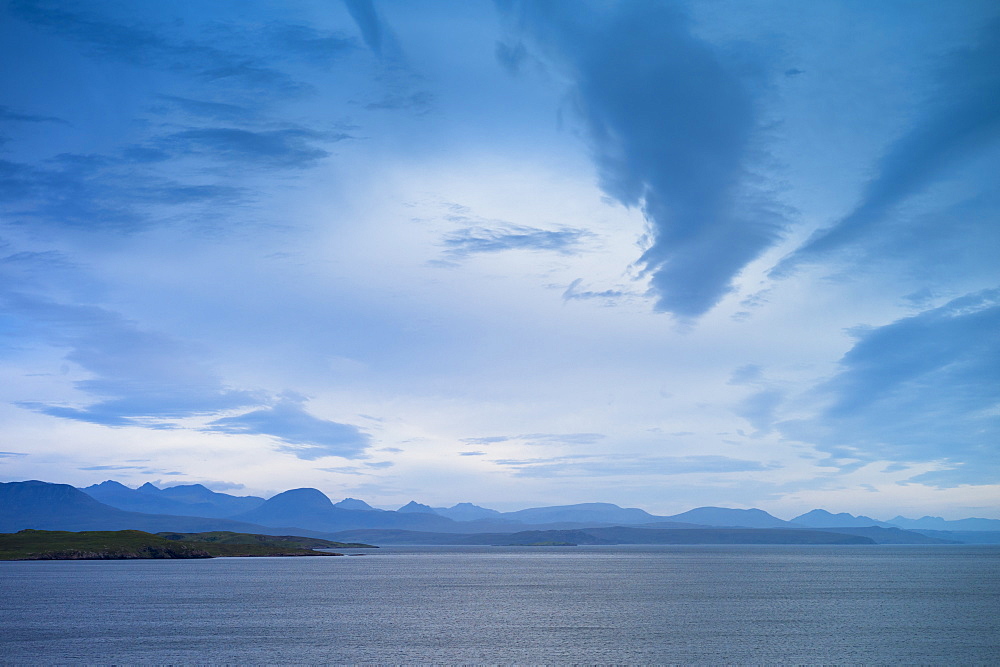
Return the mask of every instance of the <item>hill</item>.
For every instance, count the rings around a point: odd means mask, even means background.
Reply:
[[[292,545],[281,539],[270,541],[264,536],[251,536],[265,539],[251,543],[241,542],[234,543],[195,539],[193,535],[185,539],[173,539],[136,530],[67,532],[61,531],[25,530],[10,534],[0,534],[0,560],[111,560],[134,559],[190,559],[194,558],[268,556],[308,556],[341,555]]]

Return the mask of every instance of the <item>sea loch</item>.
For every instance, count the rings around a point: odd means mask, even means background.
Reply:
[[[319,559],[217,559],[201,561],[0,562],[0,661],[7,663],[744,663],[1000,663],[1000,619],[995,611],[1000,588],[1000,546],[885,546],[856,547],[725,546],[721,547],[490,547],[386,548],[362,557]]]

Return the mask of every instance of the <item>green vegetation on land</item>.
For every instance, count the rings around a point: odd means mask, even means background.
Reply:
[[[153,534],[136,530],[71,532],[26,529],[16,533],[0,534],[0,560],[89,560],[154,559],[266,556],[325,556],[342,554],[314,550],[314,548],[344,548],[352,545],[313,538],[300,538],[292,536],[273,536],[218,532],[196,534],[167,533]]]

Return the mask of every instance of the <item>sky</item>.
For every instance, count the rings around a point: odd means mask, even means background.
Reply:
[[[113,478],[129,485],[200,483],[218,491],[266,496],[302,486],[392,509],[412,500],[438,507],[469,501],[499,510],[600,501],[671,515],[697,506],[757,507],[787,519],[815,507],[885,517],[1000,517],[1000,8],[990,0],[677,1],[385,0],[304,1],[0,0],[0,481],[35,479],[83,486]]]

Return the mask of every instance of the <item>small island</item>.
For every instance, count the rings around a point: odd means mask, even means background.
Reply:
[[[0,560],[114,560],[137,559],[187,559],[229,557],[341,556],[345,554],[320,549],[378,548],[368,544],[336,542],[322,539],[296,536],[277,536],[219,531],[203,533],[150,533],[136,530],[71,532],[25,529],[16,533],[0,534]]]

